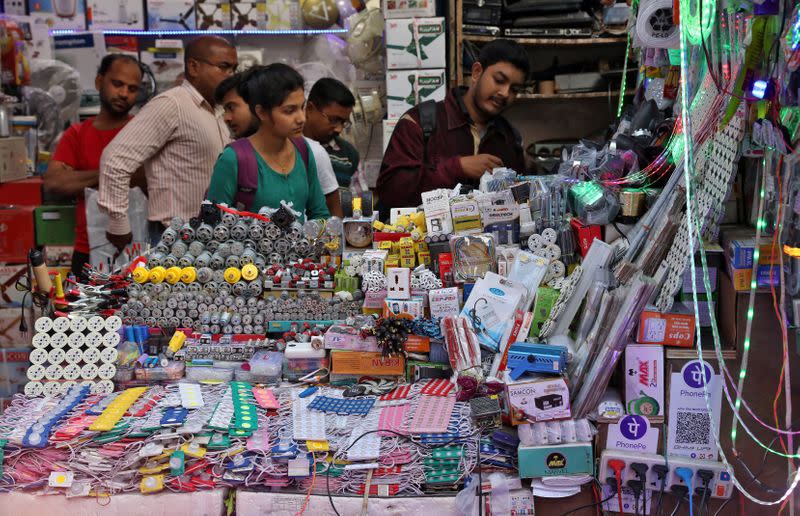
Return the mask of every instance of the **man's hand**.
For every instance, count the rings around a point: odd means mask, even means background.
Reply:
[[[123,235],[119,235],[113,234],[106,232],[106,238],[118,251],[122,251],[126,246],[132,242],[132,233],[128,233]]]
[[[460,158],[461,166],[465,176],[471,179],[479,179],[486,171],[490,171],[495,168],[504,166],[501,159],[495,156],[488,154],[479,154],[472,156],[465,156]]]

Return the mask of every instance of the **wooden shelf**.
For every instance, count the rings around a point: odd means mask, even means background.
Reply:
[[[602,37],[580,38],[534,38],[514,37],[508,36],[505,38],[513,40],[520,44],[527,45],[560,46],[614,44],[622,44],[626,43],[626,37]],[[489,42],[498,38],[490,36],[463,34],[463,40],[475,42]]]
[[[608,92],[604,91],[602,92],[563,93],[547,94],[540,94],[522,93],[517,96],[518,99],[531,100],[560,100],[585,99],[615,97],[619,97],[619,91],[614,91]],[[635,94],[635,90],[629,90],[624,94],[627,96]]]

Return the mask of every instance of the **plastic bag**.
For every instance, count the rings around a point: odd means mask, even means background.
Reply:
[[[93,267],[99,267],[102,263],[104,268],[110,265],[117,252],[116,248],[106,240],[106,230],[108,226],[108,216],[100,211],[97,204],[98,191],[88,187],[84,192],[85,196],[87,228],[90,250],[90,262]],[[129,201],[128,214],[133,238],[129,248],[134,244],[149,244],[148,225],[148,200],[140,188],[136,187],[129,190]],[[128,253],[121,252],[114,262],[112,269],[124,266],[130,261]]]

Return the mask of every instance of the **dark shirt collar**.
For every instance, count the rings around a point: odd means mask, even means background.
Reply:
[[[463,97],[469,88],[463,86],[451,88],[445,99],[445,108],[448,121],[448,130],[456,129],[468,125],[475,125],[465,105]],[[495,122],[494,117],[487,122],[487,129],[493,126]]]

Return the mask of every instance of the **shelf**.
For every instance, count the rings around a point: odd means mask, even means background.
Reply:
[[[617,97],[619,96],[619,91],[605,92],[593,92],[571,93],[540,94],[521,93],[517,97],[518,99],[533,100],[559,100],[582,99]],[[624,94],[627,96],[635,94],[635,90],[629,90]]]
[[[514,40],[518,43],[525,45],[560,46],[614,44],[622,44],[626,43],[626,37],[602,37],[580,38],[529,38],[506,36],[506,39]],[[463,34],[463,40],[475,42],[490,42],[498,38],[491,36],[486,36]]]
[[[51,36],[59,36],[97,32],[107,35],[140,36],[186,36],[209,35],[269,35],[278,36],[282,35],[291,36],[322,35],[323,34],[344,34],[348,32],[347,29],[297,29],[275,30],[111,30],[97,30],[82,31],[67,29],[62,30],[58,29],[49,31]]]

